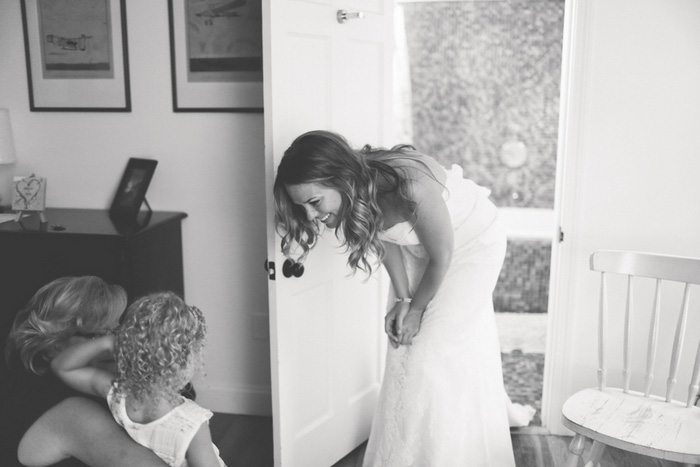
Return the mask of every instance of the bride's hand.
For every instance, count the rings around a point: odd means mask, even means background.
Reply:
[[[395,348],[398,348],[400,344],[398,335],[396,331],[398,330],[397,322],[398,318],[402,311],[405,315],[409,307],[409,303],[396,303],[394,307],[389,311],[385,317],[385,331],[388,336],[390,344]]]
[[[420,329],[423,311],[413,309],[408,308],[399,313],[396,323],[396,332],[399,340],[399,344],[404,345],[411,345],[413,339],[418,333]]]

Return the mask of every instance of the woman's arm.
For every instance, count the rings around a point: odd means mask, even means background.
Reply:
[[[428,255],[429,259],[426,269],[418,286],[414,292],[410,306],[406,313],[399,315],[398,324],[398,331],[401,344],[410,344],[413,338],[418,332],[423,314],[428,304],[440,287],[452,260],[454,241],[453,230],[450,215],[442,195],[444,187],[429,175],[419,169],[411,172],[412,179],[409,183],[409,194],[415,204],[415,220],[414,229]]]
[[[384,242],[385,254],[382,262],[387,271],[391,281],[395,296],[398,298],[406,298],[410,297],[408,279],[403,261],[403,256],[400,247],[394,243]],[[396,332],[397,328],[396,323],[398,316],[402,313],[405,315],[409,308],[409,304],[405,302],[397,302],[387,314],[385,318],[385,330],[390,340],[391,345],[396,349],[399,345],[399,338]]]
[[[92,467],[120,467],[124,466],[165,467],[167,464],[151,451],[133,441],[114,420],[110,413],[96,402],[80,397],[73,397],[65,400],[50,409],[39,418],[23,436],[18,449],[19,462],[27,466],[44,466],[53,464],[65,459],[73,457]]]
[[[106,397],[115,378],[115,374],[102,368],[90,367],[91,362],[96,358],[114,350],[114,336],[107,335],[90,340],[86,340],[70,346],[61,351],[51,362],[51,369],[67,386],[84,393],[101,397]]]
[[[219,467],[220,465],[218,458],[214,450],[208,423],[203,423],[190,443],[186,453],[187,464],[191,467]]]

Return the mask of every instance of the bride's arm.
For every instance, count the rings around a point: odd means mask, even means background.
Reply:
[[[410,344],[414,336],[418,333],[422,316],[429,302],[435,295],[440,287],[452,260],[454,241],[453,230],[450,215],[442,195],[444,187],[428,175],[420,171],[415,171],[409,184],[409,193],[415,205],[415,219],[414,228],[416,233],[427,253],[429,259],[426,269],[420,282],[414,293],[410,306],[405,315],[399,315],[397,330],[401,335],[400,344]]]
[[[410,298],[409,285],[402,254],[400,247],[394,243],[384,242],[385,251],[385,255],[382,262],[389,275],[394,292],[395,298]],[[385,317],[385,330],[393,347],[397,348],[399,344],[399,339],[396,333],[397,328],[396,323],[397,318],[401,313],[405,314],[408,310],[409,302],[397,302],[392,307]]]

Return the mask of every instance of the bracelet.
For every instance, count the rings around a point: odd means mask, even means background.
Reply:
[[[400,298],[395,298],[395,303],[399,303],[401,302],[406,303],[410,303],[412,302],[412,298],[408,297],[404,297]]]

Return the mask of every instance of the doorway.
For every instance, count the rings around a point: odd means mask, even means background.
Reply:
[[[554,205],[556,180],[557,142],[565,1],[484,1],[463,0],[439,2],[409,0],[400,2],[396,17],[397,43],[397,113],[402,141],[412,142],[419,151],[435,156],[444,166],[461,165],[468,177],[492,191],[491,198],[499,208],[508,236],[507,256],[494,296],[502,348],[506,388],[513,402],[535,406],[537,411],[530,425],[541,425],[542,393],[547,328],[551,254],[555,239]]]

